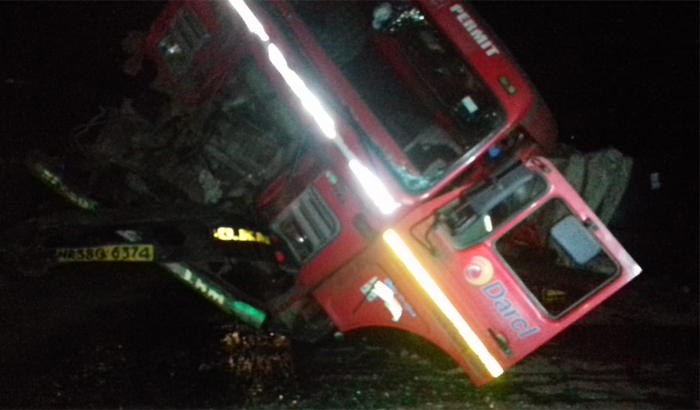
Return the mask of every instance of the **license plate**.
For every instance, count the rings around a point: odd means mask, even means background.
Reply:
[[[142,245],[111,245],[91,247],[71,248],[59,248],[55,250],[55,257],[58,263],[75,262],[149,262],[154,260],[154,250],[153,245],[140,244]]]

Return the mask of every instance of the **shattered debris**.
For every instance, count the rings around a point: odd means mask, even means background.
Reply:
[[[260,396],[271,397],[277,396],[280,401],[284,400],[294,379],[291,347],[289,339],[283,335],[272,333],[267,333],[239,327],[226,334],[222,340],[223,349],[227,356],[226,362],[228,371],[232,376],[232,382],[238,386],[244,386],[250,400],[257,401]]]

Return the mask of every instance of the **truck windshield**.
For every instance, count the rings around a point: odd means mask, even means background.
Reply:
[[[458,51],[417,7],[405,2],[398,3],[363,1],[293,1],[293,6],[298,15],[400,149],[398,152],[375,140],[371,141],[372,147],[408,192],[419,192],[429,188],[437,182],[451,166],[481,142],[495,135],[505,122],[505,113],[496,97]]]

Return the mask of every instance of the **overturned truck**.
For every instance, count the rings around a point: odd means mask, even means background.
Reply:
[[[31,158],[30,170],[85,214],[42,221],[42,243],[33,235],[31,264],[128,261],[156,262],[230,313],[253,326],[284,332],[304,340],[318,340],[335,331],[345,332],[364,327],[392,327],[412,332],[440,347],[463,368],[477,386],[488,382],[592,310],[642,271],[546,156],[556,140],[556,126],[548,108],[503,45],[468,5],[454,0],[339,2],[335,1],[175,1],[165,8],[146,34],[130,36],[125,43],[131,55],[125,70],[150,87],[101,118],[101,127],[79,131],[75,144],[82,156],[59,166],[54,160]]]

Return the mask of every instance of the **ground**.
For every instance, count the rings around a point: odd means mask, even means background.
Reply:
[[[657,409],[698,408],[698,296],[682,289],[674,290],[648,275],[641,276],[586,317],[488,385],[476,389],[457,365],[435,347],[402,333],[371,331],[345,335],[314,345],[287,342],[275,345],[278,336],[260,335],[232,320],[204,299],[155,266],[85,265],[60,268],[45,278],[21,278],[6,271],[0,275],[0,369],[0,408],[433,408],[554,408]],[[252,345],[225,344],[225,337],[235,333]]]

